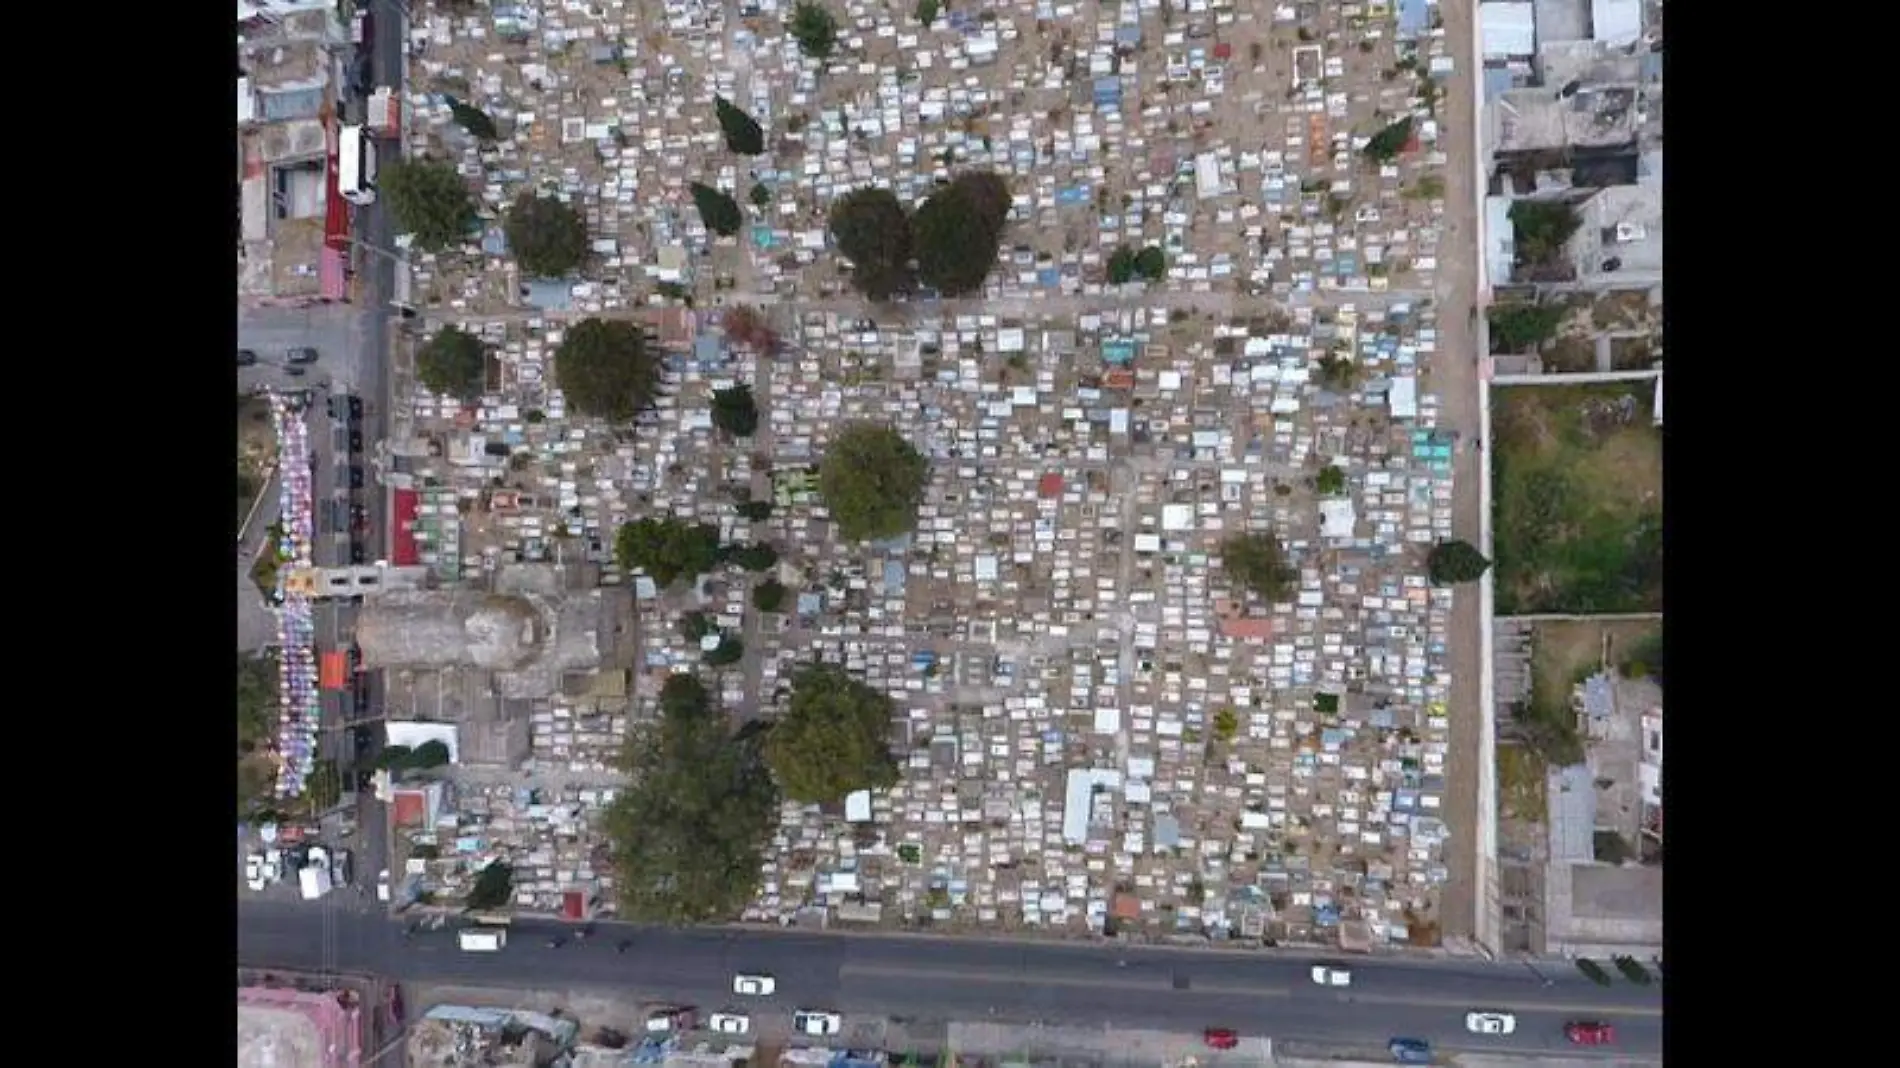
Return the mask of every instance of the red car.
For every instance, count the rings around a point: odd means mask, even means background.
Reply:
[[[1589,1046],[1607,1045],[1614,1041],[1614,1030],[1611,1024],[1599,1022],[1571,1022],[1566,1025],[1565,1030],[1566,1037],[1574,1044]]]
[[[1238,1044],[1238,1036],[1236,1032],[1230,1029],[1220,1028],[1209,1028],[1204,1033],[1204,1042],[1208,1047],[1219,1050],[1235,1049]]]

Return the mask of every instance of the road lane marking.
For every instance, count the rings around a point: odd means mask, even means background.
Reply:
[[[839,969],[840,980],[854,978],[1068,987],[1087,989],[1108,989],[1260,997],[1287,997],[1290,993],[1289,989],[1258,986],[1214,986],[1194,984],[1187,990],[1175,990],[1169,977],[1159,975],[1146,979],[1115,977],[1093,978],[1059,975],[1017,974],[966,969],[910,968],[874,965],[845,965]]]
[[[1547,1014],[1560,1014],[1586,1018],[1598,1016],[1629,1016],[1660,1017],[1664,1011],[1659,1007],[1584,1005],[1505,999],[1506,1003],[1499,1011],[1506,1011],[1519,1015],[1532,1013]],[[1479,1010],[1472,999],[1459,999],[1424,997],[1404,995],[1347,995],[1345,1000],[1351,1003],[1410,1005],[1433,1007],[1457,1007],[1469,1012]]]

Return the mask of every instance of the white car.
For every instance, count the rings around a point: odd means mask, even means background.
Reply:
[[[710,1017],[709,1025],[712,1030],[719,1033],[738,1035],[743,1035],[749,1031],[749,1018],[743,1014],[723,1013],[715,1013]]]
[[[772,976],[739,974],[733,978],[733,992],[740,995],[759,996],[770,996],[775,992],[776,986],[775,980]]]
[[[810,1036],[825,1036],[836,1035],[841,1031],[842,1023],[841,1016],[833,1012],[801,1010],[794,1013],[794,1024],[796,1032]]]
[[[1351,973],[1349,969],[1340,965],[1322,964],[1314,964],[1309,972],[1314,983],[1322,986],[1339,987],[1348,987],[1351,983]]]
[[[388,869],[383,869],[378,873],[377,884],[377,901],[386,903],[391,901],[390,874]]]
[[[252,854],[247,857],[245,873],[248,888],[253,891],[261,891],[265,889],[266,881],[264,860],[260,855]]]
[[[1516,1023],[1514,1015],[1506,1012],[1488,1011],[1474,1011],[1467,1014],[1466,1019],[1467,1030],[1474,1034],[1491,1035],[1509,1035],[1515,1032]]]

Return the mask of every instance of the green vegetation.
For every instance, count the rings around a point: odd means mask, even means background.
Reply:
[[[715,96],[716,116],[725,138],[728,149],[736,154],[747,156],[758,156],[765,152],[763,131],[755,119],[723,97]]]
[[[555,379],[576,413],[625,423],[651,404],[660,384],[660,368],[656,357],[648,350],[646,333],[633,321],[590,318],[570,325],[555,356]]]
[[[919,207],[912,222],[920,282],[947,297],[967,295],[980,291],[995,263],[1012,202],[1006,180],[990,171],[965,171],[940,188]]]
[[[1508,214],[1513,226],[1513,239],[1518,265],[1527,267],[1552,264],[1562,258],[1564,247],[1582,225],[1582,219],[1571,204],[1561,201],[1516,200],[1512,203]]]
[[[743,658],[745,647],[742,640],[732,634],[723,634],[718,645],[704,655],[704,662],[711,667],[726,667],[737,663]]]
[[[717,631],[717,626],[705,612],[691,611],[683,615],[677,625],[679,632],[688,642],[697,643],[706,636]]]
[[[1599,965],[1595,961],[1583,958],[1578,958],[1576,964],[1580,972],[1596,984],[1602,986],[1611,986],[1613,981],[1609,974]]]
[[[1443,178],[1437,175],[1425,175],[1419,177],[1412,186],[1408,188],[1405,195],[1409,198],[1420,200],[1430,200],[1444,196],[1445,186]]]
[[[1314,710],[1320,714],[1329,716],[1337,714],[1340,704],[1339,694],[1327,692],[1319,692],[1314,695]]]
[[[748,194],[748,198],[755,208],[764,209],[771,203],[772,197],[771,190],[763,183],[754,183]]]
[[[695,207],[708,230],[720,236],[731,236],[737,234],[743,225],[743,214],[738,204],[731,195],[703,183],[692,182],[689,188]]]
[[[1323,388],[1336,392],[1348,392],[1357,385],[1361,372],[1358,364],[1348,356],[1338,353],[1328,353],[1315,362],[1316,378]]]
[[[757,573],[768,571],[778,563],[779,555],[773,547],[761,541],[730,550],[729,559],[747,571]]]
[[[1291,600],[1298,587],[1299,571],[1286,560],[1284,548],[1275,536],[1265,532],[1232,536],[1222,541],[1219,552],[1223,567],[1228,575],[1237,585],[1273,603],[1281,603]]]
[[[1238,732],[1239,722],[1238,716],[1233,708],[1222,708],[1214,715],[1213,726],[1215,737],[1222,742],[1231,741]]]
[[[739,515],[749,521],[756,522],[763,521],[769,518],[773,510],[773,506],[770,501],[760,500],[749,500],[738,504],[737,509]]]
[[[692,675],[669,676],[660,694],[658,720],[637,730],[625,747],[621,764],[632,783],[618,794],[603,818],[603,829],[612,845],[621,918],[636,923],[688,924],[735,918],[752,900],[759,882],[764,846],[776,824],[778,800],[770,775],[764,773],[756,734],[733,735],[704,685]]]
[[[1496,747],[1500,810],[1508,816],[1530,823],[1542,824],[1547,817],[1547,765],[1536,751],[1526,746],[1501,743]]]
[[[765,757],[787,798],[804,803],[833,802],[858,789],[883,789],[895,785],[899,777],[898,764],[889,751],[888,737],[896,706],[887,695],[860,682],[835,665],[811,665],[794,675],[788,709],[772,728],[765,742]]]
[[[1411,138],[1413,131],[1413,120],[1411,116],[1406,116],[1386,126],[1372,136],[1362,151],[1366,158],[1376,164],[1383,164],[1397,158]]]
[[[1658,630],[1649,633],[1638,639],[1620,653],[1618,663],[1619,671],[1626,679],[1649,678],[1661,687],[1664,676],[1664,648],[1662,631]]]
[[[809,0],[799,0],[786,27],[804,56],[822,61],[830,56],[834,50],[838,39],[838,25],[834,16],[822,6]]]
[[[428,770],[449,765],[451,754],[446,744],[439,741],[432,740],[414,748],[398,745],[386,746],[378,755],[377,766],[391,771],[410,770]]]
[[[1619,972],[1628,980],[1638,985],[1648,986],[1652,983],[1653,979],[1640,963],[1630,956],[1618,956],[1612,958],[1612,962]]]
[[[729,388],[715,391],[712,397],[711,415],[714,426],[721,431],[736,438],[751,437],[755,432],[759,422],[759,412],[750,386],[740,384]]]
[[[1428,567],[1430,579],[1434,585],[1451,585],[1479,580],[1490,567],[1490,562],[1476,548],[1461,540],[1450,540],[1437,543],[1432,549],[1428,558]]]
[[[1508,615],[1547,613],[1595,614],[1662,610],[1662,528],[1661,437],[1649,418],[1649,386],[1506,387],[1494,390],[1494,447],[1490,450],[1496,488],[1497,534],[1494,544],[1497,612]]]
[[[512,900],[512,866],[502,861],[494,860],[480,870],[465,902],[468,910],[487,911],[506,908]]]
[[[845,426],[827,449],[820,467],[818,488],[843,541],[881,540],[912,530],[928,479],[929,465],[925,458],[889,425],[860,423]]]
[[[1620,834],[1614,831],[1597,830],[1593,834],[1593,860],[1603,863],[1619,865],[1635,857],[1628,841]]]
[[[415,358],[417,380],[433,393],[468,401],[479,398],[485,386],[487,355],[485,346],[479,338],[450,325],[444,328],[417,349]]]
[[[1334,496],[1342,494],[1346,486],[1346,472],[1334,464],[1321,469],[1315,479],[1315,488],[1321,495]]]
[[[1527,701],[1512,705],[1513,724],[1519,737],[1548,766],[1561,768],[1583,762],[1585,754],[1583,741],[1577,729],[1576,714],[1570,705],[1568,692],[1554,694],[1534,676],[1530,696]]]
[[[483,111],[449,95],[446,100],[451,112],[451,118],[460,127],[480,141],[491,142],[497,140],[498,131],[492,118]]]
[[[917,20],[927,29],[931,27],[939,15],[941,10],[940,0],[919,0],[913,12]]]
[[[237,810],[239,819],[250,819],[271,802],[276,782],[276,767],[266,748],[275,732],[278,712],[278,672],[276,660],[270,655],[240,655],[236,662],[236,718]]]
[[[1107,266],[1108,277],[1111,284],[1124,284],[1138,277],[1148,281],[1158,281],[1166,276],[1166,256],[1159,246],[1149,246],[1138,251],[1127,245],[1116,247],[1110,257]]]
[[[335,760],[320,759],[315,761],[305,779],[303,798],[312,813],[320,813],[335,807],[340,801],[343,790],[343,780]]]
[[[582,265],[589,255],[589,240],[585,222],[577,210],[554,197],[538,196],[523,192],[512,204],[504,224],[504,231],[509,248],[524,274],[531,277],[556,278],[565,276]]]
[[[466,184],[453,163],[420,158],[391,160],[381,166],[377,184],[379,195],[395,223],[398,232],[412,234],[414,247],[424,251],[442,251],[463,241],[477,220],[475,206]]]
[[[837,251],[851,262],[851,282],[858,291],[873,301],[882,301],[913,289],[913,241],[910,216],[890,190],[869,187],[853,190],[833,200],[827,223]]]
[[[763,613],[776,613],[782,611],[789,594],[788,588],[775,579],[768,579],[753,588],[751,599],[754,607]]]
[[[692,579],[715,570],[720,558],[719,531],[715,524],[691,523],[671,517],[649,517],[621,525],[615,537],[615,559],[624,570],[644,570],[662,590],[682,579]]]
[[[1492,305],[1486,310],[1490,332],[1490,351],[1496,354],[1513,354],[1523,352],[1554,338],[1569,309],[1560,304],[1542,305],[1526,301],[1510,301]]]

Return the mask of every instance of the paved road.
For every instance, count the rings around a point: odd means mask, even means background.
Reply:
[[[1224,1025],[1283,1041],[1361,1045],[1401,1034],[1425,1038],[1447,1049],[1541,1052],[1569,1049],[1560,1029],[1568,1019],[1602,1019],[1617,1025],[1621,1054],[1659,1055],[1661,1042],[1661,987],[1595,986],[1570,967],[1546,969],[1551,986],[1523,965],[1440,961],[1355,962],[1355,984],[1347,993],[1316,988],[1307,980],[1304,955],[1010,943],[1000,941],[834,935],[727,929],[664,930],[602,924],[593,939],[550,950],[545,939],[555,926],[518,925],[502,954],[460,953],[449,930],[422,933],[406,944],[396,922],[332,910],[326,962],[323,910],[301,903],[244,902],[240,907],[239,960],[244,966],[371,973],[406,982],[437,982],[560,991],[588,987],[617,987],[642,998],[684,1000],[710,1010],[731,1003],[730,975],[743,969],[777,976],[779,995],[747,1006],[753,1014],[829,1007],[849,1015],[908,1016],[924,1020],[994,1020],[1185,1030]],[[1463,1032],[1463,1014],[1472,1008],[1507,1009],[1518,1014],[1518,1033],[1490,1045]],[[625,955],[613,949],[621,938],[634,942]]]

